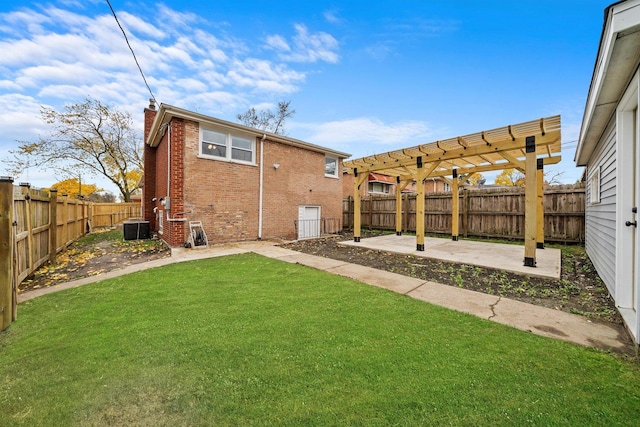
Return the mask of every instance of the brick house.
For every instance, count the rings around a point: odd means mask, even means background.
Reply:
[[[395,195],[396,187],[396,178],[387,175],[376,173],[369,173],[366,184],[361,185],[360,190],[361,197],[372,195]],[[425,191],[429,193],[443,192],[451,190],[450,185],[437,176],[433,178],[428,178],[425,182]],[[354,175],[343,172],[343,197],[353,196],[354,188]],[[415,193],[416,189],[416,182],[411,182],[403,191],[403,193]]]
[[[144,113],[144,176],[142,205],[145,219],[153,230],[172,247],[183,245],[189,239],[189,221],[201,221],[210,243],[263,239],[290,239],[314,237],[325,231],[334,232],[341,228],[342,206],[342,161],[350,155],[284,136],[272,134],[161,103],[159,110],[152,101]]]

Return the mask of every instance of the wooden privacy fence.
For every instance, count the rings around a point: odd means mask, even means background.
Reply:
[[[463,190],[459,196],[460,224],[459,236],[474,236],[513,239],[524,239],[525,209],[525,193],[523,188],[509,188],[474,190]],[[544,221],[545,241],[579,243],[584,241],[585,219],[585,191],[583,185],[548,186],[544,191]],[[363,228],[396,230],[396,196],[370,196],[362,198],[361,219]],[[452,196],[450,192],[443,193],[429,193],[425,195],[425,232],[451,234]],[[404,194],[402,198],[402,232],[416,232],[416,194]],[[353,228],[353,197],[348,197],[343,200],[343,223],[345,228]]]
[[[17,316],[17,289],[21,282],[47,261],[54,263],[57,253],[63,250],[76,239],[86,234],[93,227],[113,226],[130,218],[138,218],[142,215],[140,203],[94,203],[58,195],[54,189],[50,194],[42,190],[33,190],[27,183],[15,187],[11,178],[0,178],[0,330],[4,330]]]

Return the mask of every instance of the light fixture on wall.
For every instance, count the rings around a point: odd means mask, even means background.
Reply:
[[[273,166],[273,168],[277,170],[280,166],[280,164],[278,163],[274,163]]]

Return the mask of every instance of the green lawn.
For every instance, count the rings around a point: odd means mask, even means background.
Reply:
[[[589,426],[638,425],[640,418],[640,365],[609,354],[533,335],[295,264],[290,264],[249,254],[172,265],[37,298],[20,305],[18,321],[0,336],[0,425],[235,425],[303,425],[554,425]]]

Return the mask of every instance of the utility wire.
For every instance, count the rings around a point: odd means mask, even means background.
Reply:
[[[107,3],[113,15],[115,20],[122,32],[126,42],[132,54],[136,64],[139,70],[143,80],[155,104],[157,104],[156,99],[148,83],[140,65],[133,49],[129,41],[126,33],[119,21],[115,11],[111,5],[110,0],[106,0],[106,4]]]

